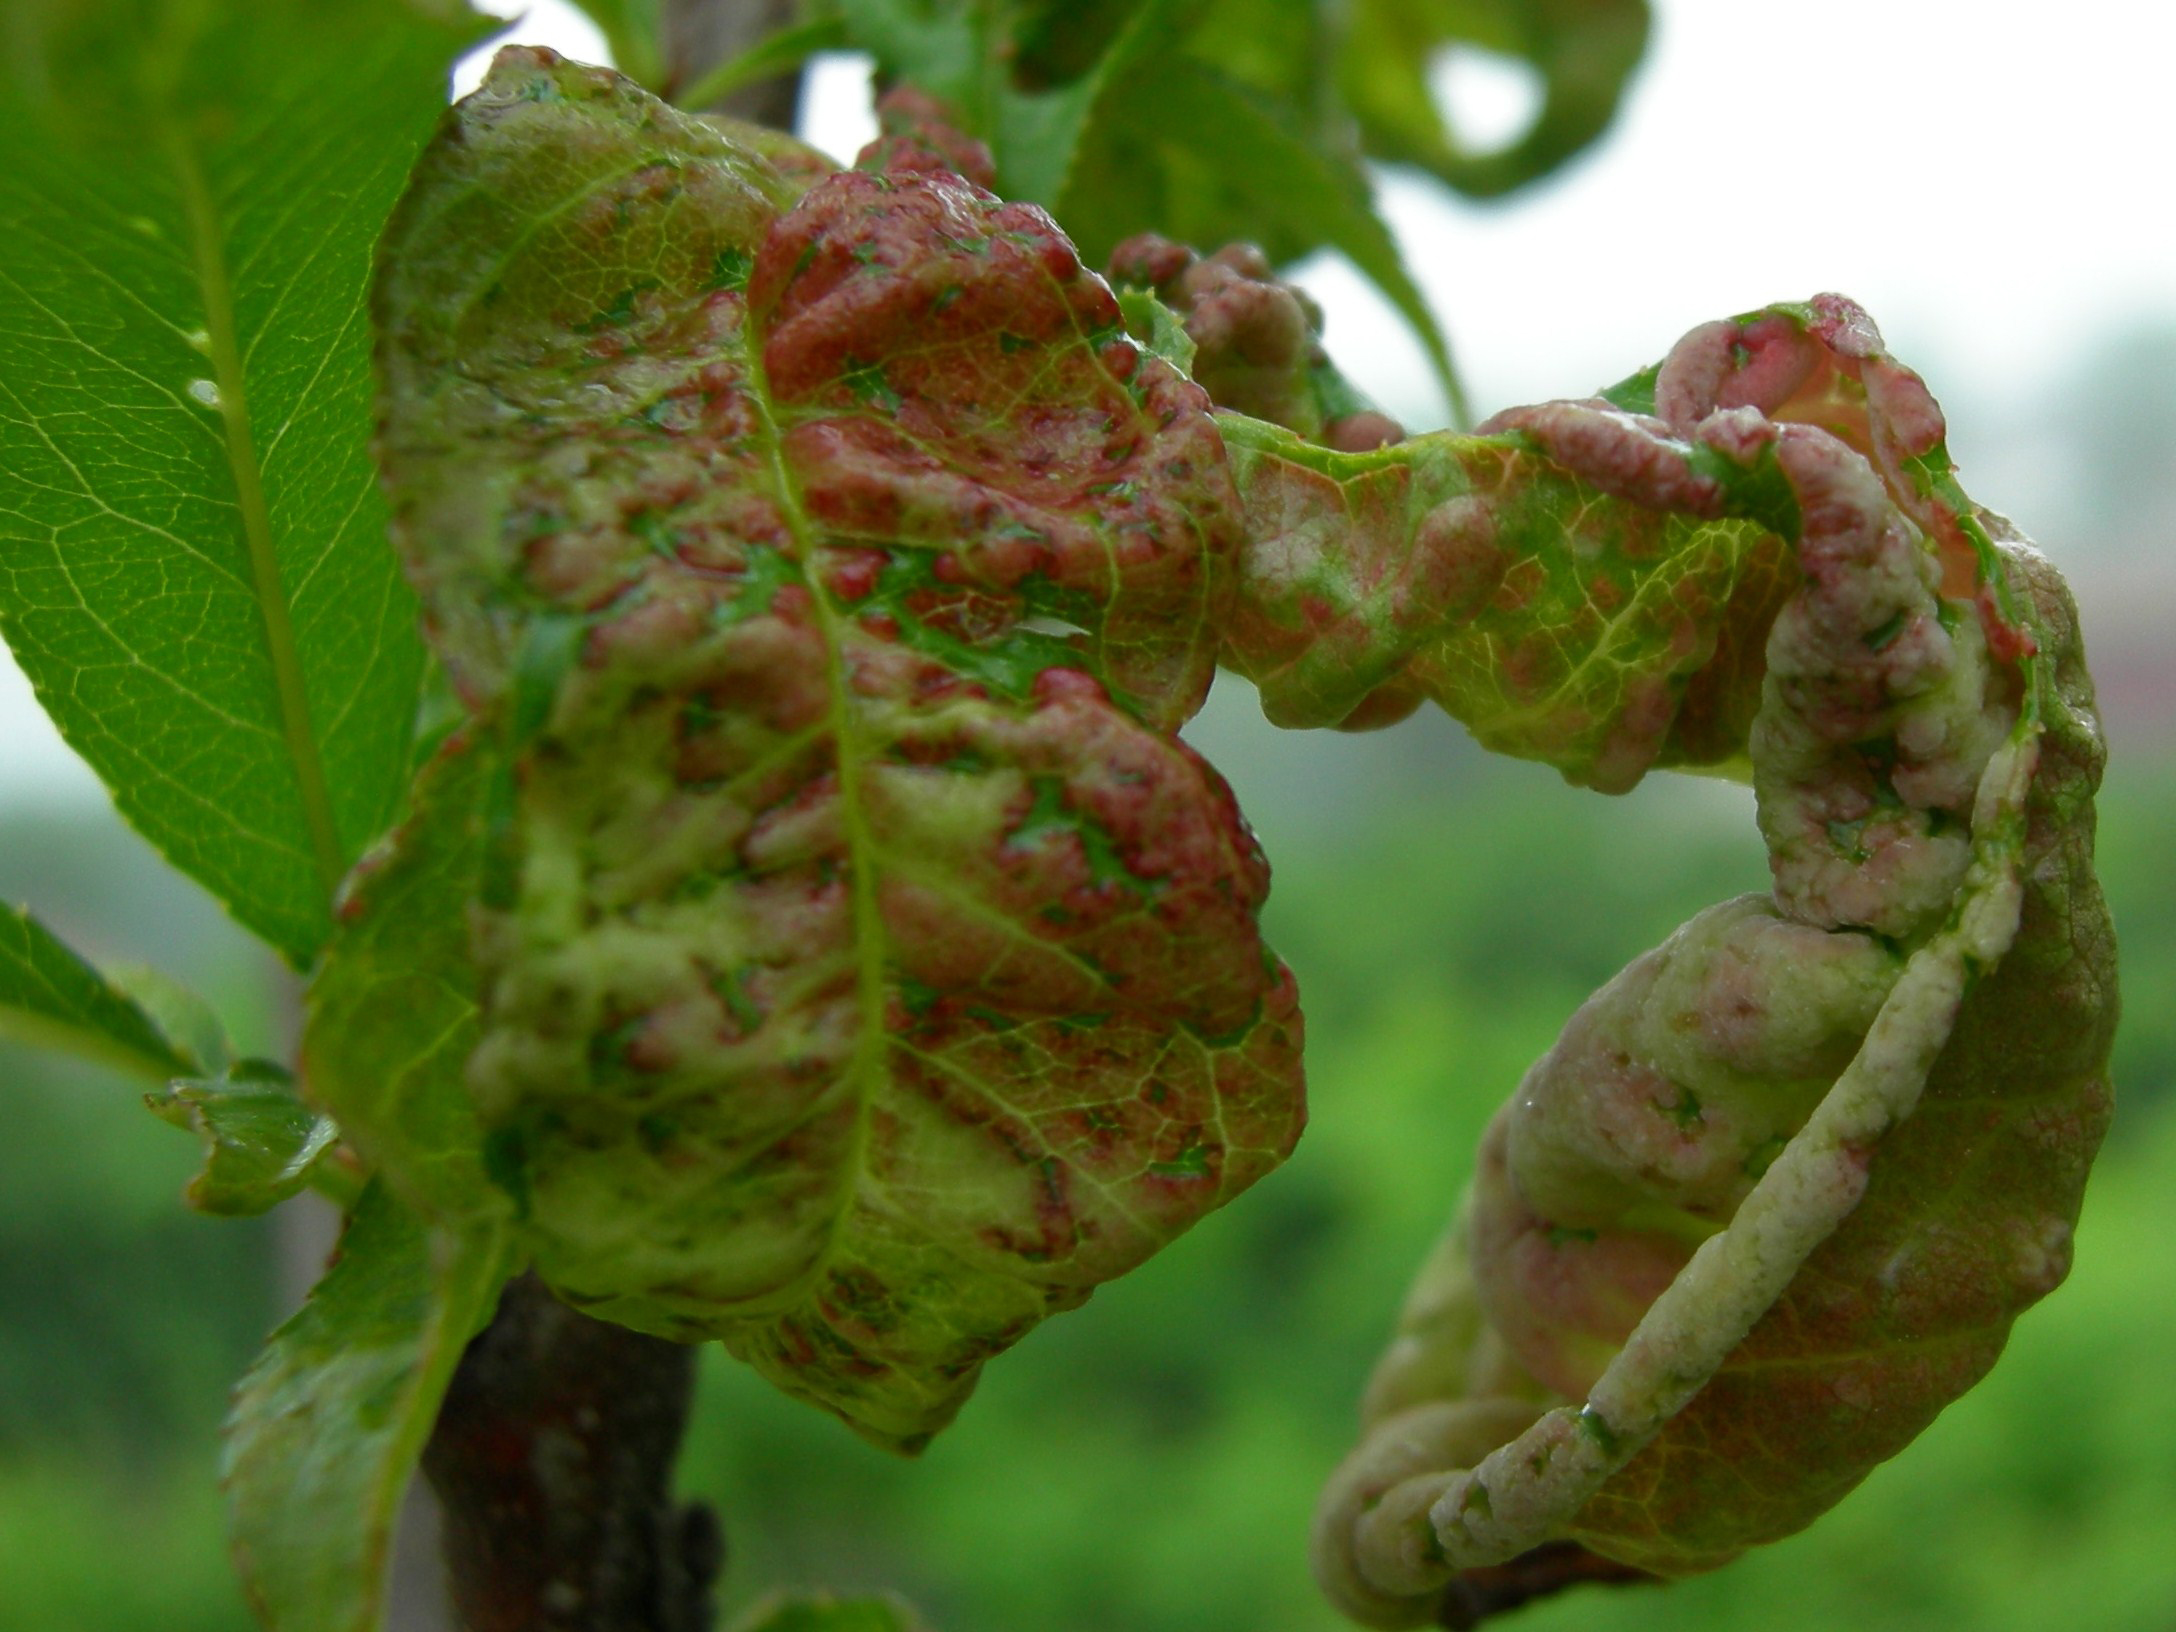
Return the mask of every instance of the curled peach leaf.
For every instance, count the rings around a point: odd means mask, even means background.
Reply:
[[[1768,631],[1760,708],[1747,742],[1774,888],[1706,911],[1589,1000],[1487,1132],[1470,1200],[1423,1273],[1369,1394],[1366,1435],[1325,1496],[1315,1537],[1318,1574],[1340,1605],[1369,1624],[1409,1625],[1509,1604],[1580,1578],[1697,1572],[1808,1524],[1990,1367],[2016,1314],[2062,1280],[2085,1175],[2108,1115],[2107,1057],[2116,1007],[2111,933],[2091,867],[2092,804],[2103,755],[2069,599],[2050,566],[1956,489],[1933,400],[1849,302],[1825,298],[1693,332],[1654,377],[1651,415],[1603,402],[1520,409],[1502,422],[1549,457],[1628,503],[1714,514],[1758,505],[1792,542],[1797,586]]]
[[[1300,1129],[1299,1022],[1291,981],[1255,928],[1268,872],[1222,781],[1174,735],[1209,683],[1238,519],[1216,429],[1199,388],[1125,338],[1116,300],[1045,217],[937,168],[910,131],[803,192],[718,130],[674,113],[617,76],[510,49],[429,150],[387,239],[379,291],[385,463],[401,553],[489,764],[473,890],[478,1037],[463,1078],[524,1247],[559,1295],[602,1316],[678,1339],[713,1339],[879,1442],[911,1451],[952,1417],[987,1358],[1141,1259],[1280,1161]]]

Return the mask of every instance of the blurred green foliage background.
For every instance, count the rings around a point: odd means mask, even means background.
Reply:
[[[1244,688],[1226,684],[1193,735],[1232,776],[1276,863],[1273,941],[1300,974],[1308,1018],[1313,1124],[1295,1159],[1253,1193],[995,1364],[963,1419],[917,1464],[894,1461],[713,1353],[683,1478],[724,1509],[733,1602],[785,1582],[902,1589],[943,1632],[1328,1632],[1338,1624],[1307,1580],[1303,1541],[1317,1486],[1350,1443],[1355,1398],[1411,1272],[1449,1213],[1481,1124],[1585,994],[1701,905],[1765,882],[1744,790],[1666,777],[1617,802],[1565,789],[1548,771],[1484,759],[1438,718],[1371,738],[1281,737],[1262,725]],[[2165,1632],[2176,1620],[2176,1416],[2167,1406],[2176,1333],[2176,976],[2176,871],[2164,862],[2176,762],[2119,761],[2101,805],[2103,873],[2118,916],[2129,1005],[2116,1055],[2121,1113],[2089,1195],[2072,1282],[2023,1320],[1993,1377],[1808,1534],[1671,1590],[1583,1591],[1513,1619],[1524,1632],[1814,1628]],[[214,1466],[223,1395],[280,1309],[275,1229],[195,1218],[179,1205],[191,1142],[133,1107],[133,1090],[93,1071],[10,1050],[0,1060],[0,1628],[8,1632],[239,1632],[251,1623],[224,1564]],[[275,1033],[279,994],[241,934],[102,813],[0,811],[0,895],[33,901],[76,943],[107,959],[144,955],[213,992],[251,1047]]]

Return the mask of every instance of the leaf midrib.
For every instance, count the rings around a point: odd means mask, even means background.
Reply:
[[[320,749],[312,724],[290,602],[282,582],[262,473],[249,424],[246,379],[229,276],[218,228],[218,216],[194,145],[179,120],[170,113],[159,120],[160,138],[175,177],[205,312],[205,330],[229,470],[234,485],[253,594],[260,616],[279,709],[281,733],[295,779],[319,882],[328,900],[347,870]]]
[[[862,754],[849,687],[841,610],[835,605],[815,563],[816,534],[796,477],[785,456],[782,433],[773,409],[760,336],[752,306],[743,313],[742,340],[749,391],[776,492],[822,634],[842,829],[846,839],[860,1028],[846,1074],[856,1101],[854,1132],[845,1158],[838,1206],[830,1220],[822,1247],[794,1282],[795,1290],[813,1286],[838,1252],[866,1168],[877,1073],[885,1068],[888,1043],[884,929],[877,892],[877,845],[865,819],[861,799]]]

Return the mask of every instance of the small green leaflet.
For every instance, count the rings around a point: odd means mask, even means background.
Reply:
[[[459,1236],[429,1229],[379,1184],[363,1193],[331,1268],[302,1310],[280,1328],[240,1385],[226,1426],[223,1471],[235,1557],[251,1599],[272,1632],[373,1632],[379,1623],[394,1515],[466,1341],[485,1322],[510,1269],[503,1236],[494,1230]]]
[[[359,868],[342,903],[342,926],[309,992],[302,1055],[314,1097],[339,1109],[358,1148],[405,1198],[443,1220],[503,1210],[505,1195],[484,1176],[484,1134],[462,1077],[477,1036],[477,972],[470,957],[467,907],[482,865],[481,807],[491,781],[491,763],[454,739],[418,778],[410,812],[398,831],[399,849],[373,853]]]
[[[0,63],[0,432],[0,628],[61,731],[101,775],[134,825],[299,967],[327,934],[333,885],[390,814],[404,776],[422,666],[413,602],[384,546],[384,513],[370,459],[367,291],[372,247],[383,218],[443,101],[446,68],[482,25],[394,0],[163,0],[141,5],[15,0]]]
[[[1168,361],[1176,368],[1190,375],[1197,348],[1178,316],[1150,291],[1134,288],[1118,290],[1118,299],[1130,336],[1150,351]]]
[[[78,1054],[133,1075],[159,1081],[196,1070],[196,1062],[169,1039],[135,999],[118,988],[26,912],[0,904],[0,1037]]]
[[[206,1148],[205,1167],[188,1185],[185,1199],[199,1211],[227,1217],[259,1214],[296,1194],[310,1182],[312,1170],[339,1138],[333,1121],[300,1100],[291,1074],[272,1061],[240,1060],[214,1078],[185,1078],[146,1096],[146,1104],[162,1119],[201,1136]]]

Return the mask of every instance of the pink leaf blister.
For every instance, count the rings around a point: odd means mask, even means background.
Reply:
[[[1199,388],[1125,339],[1115,299],[1038,209],[1002,203],[896,138],[879,146],[897,165],[790,184],[726,134],[674,113],[608,72],[509,49],[429,152],[387,241],[381,291],[385,463],[403,557],[495,773],[472,819],[485,833],[473,918],[482,1025],[462,1078],[528,1252],[559,1295],[597,1314],[674,1338],[717,1338],[774,1380],[894,1448],[916,1449],[957,1411],[987,1358],[1139,1261],[1281,1161],[1302,1125],[1297,999],[1255,926],[1268,871],[1223,782],[1175,736],[1210,680],[1238,515],[1217,430]],[[373,1152],[398,1181],[401,1141],[382,1131]]]
[[[2112,935],[2092,870],[2092,803],[2103,755],[2070,599],[2050,566],[1956,489],[1933,400],[1849,302],[1825,298],[1693,332],[1654,377],[1654,414],[1601,401],[1519,409],[1492,422],[1613,503],[1710,518],[1753,517],[1793,543],[1794,587],[1765,632],[1765,677],[1747,742],[1774,888],[1704,912],[1589,1000],[1488,1129],[1468,1202],[1417,1284],[1368,1396],[1363,1442],[1332,1482],[1317,1519],[1317,1572],[1339,1605],[1371,1625],[1456,1624],[1579,1579],[1690,1574],[1803,1527],[1991,1366],[2015,1315],[2063,1279],[2085,1176],[2110,1109],[2106,1068],[2115,1012]]]

